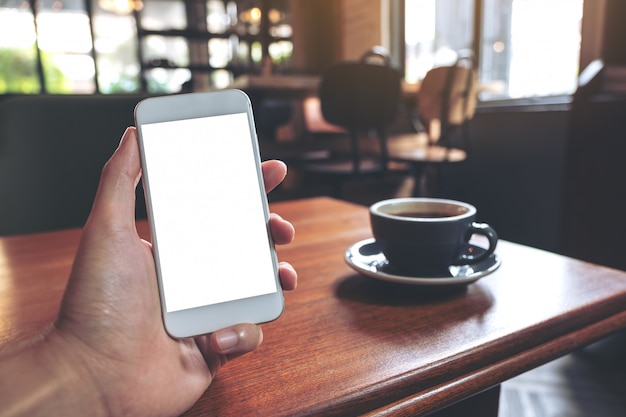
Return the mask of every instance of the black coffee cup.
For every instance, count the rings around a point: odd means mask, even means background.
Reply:
[[[392,268],[397,273],[420,276],[446,276],[451,265],[469,265],[477,263],[491,255],[495,250],[498,238],[497,233],[488,224],[475,222],[477,211],[475,207],[467,203],[452,200],[425,198],[397,198],[377,202],[370,207],[370,218],[373,235]],[[485,236],[489,243],[488,249],[480,250],[468,244],[471,237],[476,234]]]

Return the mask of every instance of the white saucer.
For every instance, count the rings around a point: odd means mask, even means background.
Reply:
[[[405,284],[427,286],[450,286],[467,285],[495,271],[501,264],[500,258],[495,254],[474,265],[449,266],[449,274],[442,276],[407,276],[397,275],[389,271],[389,264],[374,238],[370,238],[359,242],[353,245],[346,250],[344,257],[348,265],[357,271],[367,276],[381,280]]]

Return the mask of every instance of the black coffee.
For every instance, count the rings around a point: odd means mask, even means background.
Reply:
[[[416,211],[410,212],[406,211],[408,212],[395,213],[395,215],[403,217],[422,218],[441,218],[453,216],[451,214],[443,212],[428,211]]]

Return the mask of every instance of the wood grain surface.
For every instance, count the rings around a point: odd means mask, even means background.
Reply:
[[[317,198],[272,204],[272,209],[296,225],[296,240],[290,245],[278,247],[279,259],[291,262],[299,272],[299,288],[286,295],[286,309],[280,320],[264,325],[265,341],[258,350],[228,364],[187,416],[400,415],[424,415],[469,398],[460,409],[466,414],[482,397],[497,401],[498,385],[503,381],[626,327],[626,273],[504,241],[499,242],[496,251],[503,261],[499,270],[460,290],[440,292],[421,287],[387,283],[359,275],[343,261],[344,251],[357,241],[371,237],[367,208],[327,198]],[[80,234],[80,229],[48,233],[0,238],[0,346],[40,331],[55,318]],[[147,236],[147,225],[143,221],[137,226],[143,236]]]

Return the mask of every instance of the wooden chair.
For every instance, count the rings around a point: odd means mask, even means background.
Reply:
[[[344,128],[348,135],[342,134],[340,129],[334,132],[335,138],[323,157],[303,161],[298,167],[304,173],[331,180],[334,186],[333,194],[337,197],[341,196],[343,183],[346,179],[385,174],[390,167],[387,151],[387,126],[394,120],[398,113],[401,93],[401,76],[398,71],[384,63],[370,63],[365,55],[361,61],[341,62],[333,65],[323,73],[318,90],[322,116],[325,122]]]
[[[442,165],[448,163],[456,163],[466,160],[470,149],[469,122],[473,117],[477,104],[476,78],[470,58],[461,58],[454,65],[434,68],[428,72],[421,83],[417,98],[417,115],[423,131],[395,136],[390,139],[389,159],[409,164],[415,181],[413,196],[432,196],[435,192],[435,187]]]

